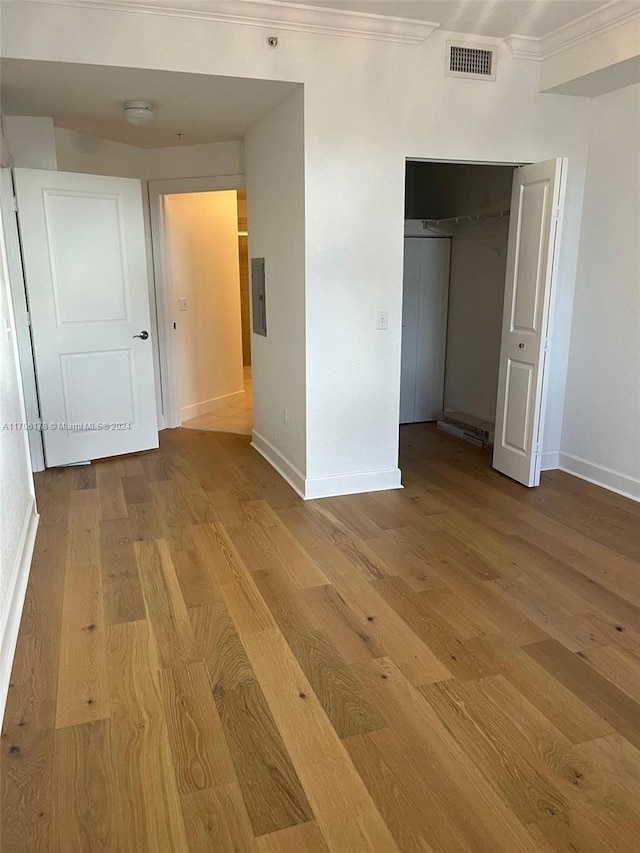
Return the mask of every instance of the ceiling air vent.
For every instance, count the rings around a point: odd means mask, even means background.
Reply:
[[[496,47],[485,45],[468,45],[451,42],[447,42],[447,65],[445,73],[449,76],[460,77],[483,80],[495,80],[496,74]]]

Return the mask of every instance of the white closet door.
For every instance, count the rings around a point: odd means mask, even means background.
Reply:
[[[514,172],[500,360],[493,467],[527,486],[539,486],[548,368],[547,352],[550,340],[550,318],[559,244],[559,228],[563,191],[563,159],[559,158],[522,167]]]
[[[405,246],[403,312],[400,423],[406,423],[436,420],[442,410],[443,400],[447,313],[448,305],[450,240],[445,238],[406,238]]]

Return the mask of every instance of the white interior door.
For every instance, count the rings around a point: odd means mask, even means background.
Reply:
[[[410,238],[405,238],[403,292],[400,413],[400,424],[436,420],[442,409],[443,401],[449,278],[450,242],[448,238]]]
[[[51,467],[158,447],[157,420],[150,327],[150,317],[140,182],[136,180],[40,170],[15,169],[15,183],[43,431],[46,465]]]
[[[527,486],[538,486],[540,479],[544,409],[546,399],[552,294],[559,240],[564,161],[559,158],[522,167],[515,171],[512,195],[500,360],[493,467]]]

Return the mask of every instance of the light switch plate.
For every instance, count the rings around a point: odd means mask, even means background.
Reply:
[[[178,299],[179,305],[179,310],[182,311],[187,311],[187,298],[185,297],[181,297]]]
[[[389,326],[389,322],[388,311],[378,311],[376,317],[376,330],[388,330]]]

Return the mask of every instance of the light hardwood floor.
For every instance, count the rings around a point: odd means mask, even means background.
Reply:
[[[486,453],[419,425],[402,429],[403,490],[303,503],[240,436],[182,430],[163,432],[160,451],[41,474],[37,482],[41,522],[2,732],[2,853],[41,851],[214,851],[218,853],[481,853],[638,851],[640,829],[640,507],[560,472],[546,473],[541,488],[529,491],[492,471]]]

